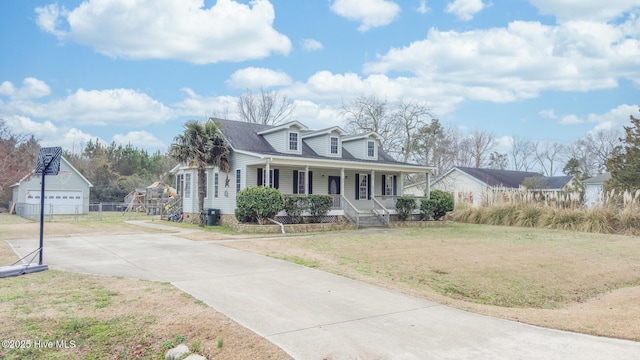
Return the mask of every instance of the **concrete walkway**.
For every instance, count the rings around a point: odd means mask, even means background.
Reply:
[[[205,242],[190,241],[175,236],[176,227],[166,227],[175,233],[144,233],[132,235],[96,235],[45,239],[44,261],[53,269],[84,273],[163,281],[169,282],[276,344],[297,359],[599,359],[640,359],[640,343],[551,330],[469,313],[306,267]],[[10,240],[11,247],[21,256],[37,248],[37,240]]]

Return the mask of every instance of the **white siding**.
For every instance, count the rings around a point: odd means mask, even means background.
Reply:
[[[60,171],[58,175],[50,175],[45,177],[45,194],[48,190],[54,196],[54,202],[56,206],[53,209],[54,214],[75,214],[77,205],[78,214],[87,214],[89,209],[90,186],[84,178],[68,164],[66,160],[60,161]],[[41,181],[42,177],[39,175],[32,175],[22,181],[18,187],[13,191],[14,199],[13,201],[17,203],[23,203],[27,202],[27,194],[39,194],[41,191]],[[62,196],[69,196],[72,192],[74,199],[63,199]],[[58,194],[62,194],[60,199],[55,198]],[[45,199],[46,205],[50,199]],[[75,199],[78,195],[82,199]],[[45,209],[48,213],[49,210]]]
[[[456,205],[462,203],[471,203],[472,206],[476,207],[481,205],[483,196],[489,189],[487,186],[482,184],[470,176],[457,171],[453,171],[444,177],[433,183],[431,187],[432,191],[436,189],[448,192],[453,193],[454,197],[454,201]]]
[[[276,151],[281,152],[287,152],[288,148],[288,130],[284,128],[284,130],[271,133],[263,135],[263,136]]]
[[[328,135],[319,135],[321,136],[316,136],[302,140],[310,147],[319,155],[324,156],[328,155]]]
[[[343,148],[353,155],[355,157],[361,159],[369,160],[373,159],[377,159],[378,155],[378,151],[379,143],[375,137],[371,136],[365,138],[342,142]],[[374,151],[374,157],[369,157],[367,151],[367,141],[374,141],[375,146]]]
[[[306,144],[314,150],[318,155],[332,157],[342,157],[342,151],[341,136],[337,131],[333,131],[328,134],[324,134],[307,138],[303,140]],[[330,140],[332,136],[338,138],[338,154],[332,154],[330,151]]]

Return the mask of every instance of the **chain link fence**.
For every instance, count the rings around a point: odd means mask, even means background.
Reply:
[[[159,218],[159,216],[152,216],[148,215],[144,212],[126,212],[127,206],[125,203],[91,203],[86,210],[84,205],[73,205],[45,204],[44,209],[44,220],[51,222],[74,222],[97,221],[106,221],[117,218],[118,220],[153,219]],[[22,217],[36,221],[40,221],[40,214],[41,204],[15,203],[15,213]]]

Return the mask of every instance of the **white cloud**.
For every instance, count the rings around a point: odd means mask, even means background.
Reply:
[[[58,37],[92,47],[98,52],[108,56],[130,59],[171,59],[201,64],[264,58],[274,53],[289,54],[291,43],[287,37],[277,32],[272,26],[275,18],[274,8],[268,0],[254,0],[248,5],[229,0],[219,0],[209,8],[204,8],[203,0],[148,0],[136,1],[114,0],[87,0],[71,11],[54,5],[36,8],[37,22],[41,29]]]
[[[640,69],[637,65],[637,60],[640,56],[640,41],[628,34],[639,21],[635,20],[619,25],[588,22],[572,22],[556,26],[544,25],[540,23],[519,21],[510,23],[508,27],[460,32],[431,29],[425,39],[414,42],[402,48],[393,48],[386,53],[378,56],[377,61],[364,64],[364,72],[372,74],[395,72],[408,72],[426,83],[445,83],[448,89],[460,88],[458,94],[474,99],[498,102],[505,102],[536,97],[542,91],[549,90],[572,91],[586,91],[616,87],[618,78],[640,80]]]
[[[51,91],[50,87],[44,82],[38,79],[32,77],[28,77],[23,80],[23,86],[17,89],[10,81],[4,81],[0,86],[0,95],[7,96],[16,99],[30,99],[43,97],[49,95]]]
[[[111,140],[117,144],[124,145],[130,144],[134,147],[139,148],[150,150],[151,149],[157,149],[164,150],[168,146],[162,142],[149,132],[143,130],[141,131],[132,131],[125,134],[115,134]]]
[[[2,92],[10,92],[10,100],[5,103],[0,102],[0,113],[11,114],[47,119],[54,119],[80,125],[92,125],[105,126],[109,125],[140,126],[158,123],[162,123],[175,116],[171,109],[146,94],[130,89],[85,90],[80,89],[66,97],[46,102],[36,102],[32,100],[47,95],[51,92],[47,84],[34,78],[26,78],[23,87],[16,89],[9,83],[5,81],[0,85],[0,89],[10,89]]]
[[[577,20],[609,21],[621,17],[627,12],[631,11],[640,7],[640,0],[619,0],[597,1],[565,0],[529,0],[529,2],[537,8],[541,14],[555,16],[559,21]]]
[[[352,21],[356,21],[361,22],[358,31],[365,32],[375,27],[379,27],[387,25],[394,21],[399,14],[401,10],[399,5],[392,1],[386,0],[336,0],[331,6],[331,10],[335,13]]]
[[[583,122],[597,123],[593,129],[593,131],[604,130],[621,130],[625,126],[630,126],[630,116],[632,115],[638,117],[640,106],[636,104],[634,105],[622,104],[603,114],[589,114]]]
[[[303,49],[307,51],[313,51],[322,50],[324,45],[320,42],[314,39],[304,39],[302,45]]]
[[[86,133],[76,128],[59,128],[50,121],[37,122],[28,117],[20,116],[8,116],[4,118],[9,128],[17,133],[28,134],[32,135],[39,140],[41,146],[60,146],[70,151],[75,152],[80,151],[88,141],[98,139],[104,143],[104,140],[92,135]]]
[[[416,10],[418,13],[423,14],[429,13],[431,9],[427,6],[427,1],[425,0],[421,0],[420,3],[419,7]]]
[[[236,108],[236,104],[237,98],[232,96],[215,96],[209,97],[196,94],[192,89],[186,88],[181,89],[188,97],[179,102],[171,105],[176,115],[177,116],[206,119],[210,117],[216,117],[230,119],[238,119]]]
[[[292,83],[292,79],[283,71],[275,71],[270,69],[264,68],[249,67],[235,71],[226,82],[230,86],[236,88],[254,88],[280,86],[288,85]]]
[[[580,124],[585,122],[585,120],[579,118],[575,115],[565,115],[567,116],[563,116],[560,121],[560,124],[565,125],[569,125]]]
[[[459,18],[460,20],[467,21],[471,20],[476,14],[489,5],[484,4],[482,0],[455,0],[449,3],[445,9],[445,12],[453,14]]]
[[[557,119],[558,117],[555,113],[554,109],[544,109],[538,112],[538,113],[541,117],[546,118],[553,119]]]

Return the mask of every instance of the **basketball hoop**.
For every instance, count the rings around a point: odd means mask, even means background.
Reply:
[[[69,170],[60,170],[56,178],[59,184],[63,185],[68,183],[71,177],[71,173],[73,173]]]

